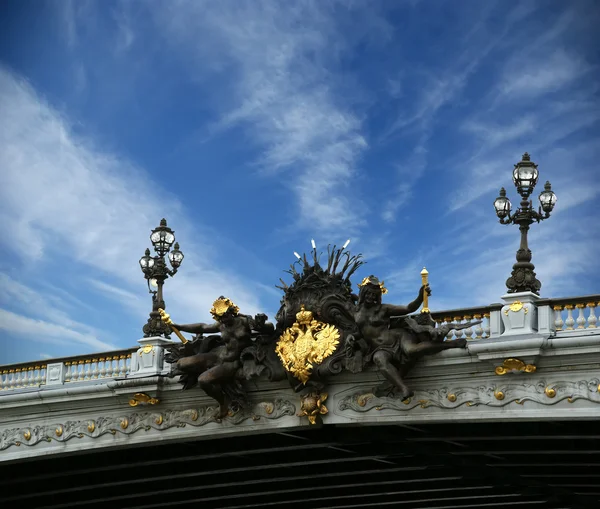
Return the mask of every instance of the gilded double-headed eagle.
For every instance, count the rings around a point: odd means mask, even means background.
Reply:
[[[303,304],[300,311],[296,315],[296,322],[282,334],[276,346],[275,351],[283,363],[284,368],[303,383],[307,383],[311,375],[312,368],[320,363],[334,352],[339,343],[340,333],[335,326],[326,324],[313,319],[313,312],[305,310]]]

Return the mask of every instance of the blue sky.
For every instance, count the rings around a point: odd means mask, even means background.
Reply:
[[[245,313],[266,312],[272,318],[279,305],[278,279],[294,260],[293,251],[308,251],[313,237],[320,248],[352,238],[351,251],[362,252],[368,261],[355,280],[372,273],[386,280],[389,302],[406,303],[416,296],[423,264],[430,270],[432,310],[498,303],[518,245],[518,228],[499,225],[491,205],[503,185],[516,205],[510,170],[526,150],[539,165],[540,181],[550,180],[559,199],[553,218],[532,228],[530,242],[544,297],[599,293],[598,162],[600,154],[599,48],[600,5],[593,0],[551,1],[259,1],[48,1],[16,0],[0,4],[0,221],[0,364],[135,346],[151,304],[137,260],[149,245],[148,233],[166,216],[186,256],[179,273],[165,287],[166,304],[175,322],[207,321],[212,301],[221,294],[231,297]]]

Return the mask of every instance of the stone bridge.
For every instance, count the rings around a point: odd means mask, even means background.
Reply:
[[[600,303],[600,295],[544,300],[531,293],[506,294],[501,304],[431,313],[438,324],[482,318],[483,324],[449,335],[467,337],[467,348],[448,350],[420,361],[409,377],[416,394],[406,401],[374,396],[372,388],[382,380],[377,371],[341,374],[329,380],[322,424],[312,425],[298,414],[302,400],[285,382],[248,381],[252,407],[218,420],[216,404],[199,389],[184,391],[168,374],[163,348],[170,341],[159,337],[142,338],[134,348],[92,355],[0,367],[0,498],[8,508],[19,505],[41,508],[148,508],[199,504],[204,508],[281,507],[344,508],[396,506],[421,508],[496,507],[513,504],[528,507],[600,507],[599,500],[600,336],[595,309]]]

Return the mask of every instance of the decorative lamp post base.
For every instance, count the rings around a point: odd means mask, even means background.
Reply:
[[[170,339],[171,330],[169,326],[162,321],[160,313],[157,311],[152,311],[149,318],[147,322],[143,327],[144,338],[153,337],[164,337]]]
[[[517,262],[514,266],[510,277],[506,281],[508,293],[512,293],[531,292],[537,295],[539,295],[541,287],[541,282],[536,278],[536,274],[534,271],[534,266],[532,263],[524,262]]]

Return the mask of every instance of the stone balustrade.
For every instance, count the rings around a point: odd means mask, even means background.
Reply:
[[[132,355],[139,350],[136,346],[125,350],[114,351],[92,355],[77,356],[61,359],[53,359],[47,363],[37,362],[0,366],[0,391],[23,389],[67,383],[85,382],[102,379],[111,379],[125,377],[131,373]]]
[[[432,312],[432,317],[439,326],[446,326],[451,323],[457,324],[481,320],[483,323],[461,330],[450,330],[447,339],[450,340],[462,338],[469,340],[477,340],[486,339],[492,337],[492,321],[499,321],[499,314],[503,304],[494,304],[489,306],[458,309]],[[498,336],[500,331],[497,327],[493,332]]]
[[[543,300],[538,303],[550,307],[553,312],[553,324],[556,331],[569,331],[585,329],[593,329],[597,328],[598,318],[596,308],[600,306],[600,295],[590,295],[588,296],[554,299],[547,299]]]

